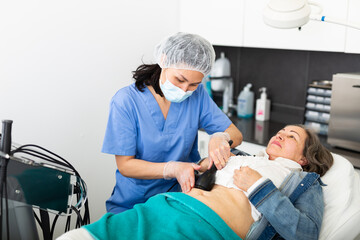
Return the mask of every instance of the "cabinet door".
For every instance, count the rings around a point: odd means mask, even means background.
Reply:
[[[349,28],[348,26],[347,30],[345,52],[352,53],[360,53],[360,31],[359,29]],[[359,26],[360,26],[360,1],[358,0],[349,0],[349,4],[348,21],[350,23],[352,22]]]
[[[311,20],[299,30],[297,29],[277,29],[266,25],[263,21],[262,13],[268,1],[269,0],[245,0],[244,23],[244,46],[247,47],[274,48],[304,50],[327,51],[335,51],[344,52],[345,36],[346,27],[330,23],[320,22]],[[317,0],[315,1],[323,6],[323,10],[322,15],[334,17],[346,20],[347,14],[347,4],[348,0]]]
[[[217,45],[238,46],[242,46],[243,26],[243,10],[244,0],[180,0],[180,31],[198,34],[209,40],[212,44]]]

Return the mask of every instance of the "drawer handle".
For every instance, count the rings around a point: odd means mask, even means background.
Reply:
[[[360,85],[353,85],[352,87],[356,88],[360,88]]]

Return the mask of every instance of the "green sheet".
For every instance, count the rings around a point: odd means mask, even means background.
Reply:
[[[214,211],[199,201],[185,194],[176,192],[172,193],[166,193],[157,195],[149,199],[146,203],[135,205],[133,209],[117,214],[107,213],[99,220],[89,225],[84,226],[94,238],[103,240],[108,239],[169,239],[173,240],[178,239],[240,239]]]

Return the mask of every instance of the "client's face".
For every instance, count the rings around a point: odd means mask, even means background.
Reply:
[[[307,135],[304,129],[300,127],[290,125],[285,127],[285,128],[280,130],[276,135],[271,138],[268,144],[266,151],[270,158],[271,161],[278,157],[281,157],[293,160],[297,162],[301,165],[306,165],[307,161],[303,155],[303,150],[305,145],[305,141],[307,137]]]

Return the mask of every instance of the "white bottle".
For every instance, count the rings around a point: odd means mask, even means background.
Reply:
[[[261,121],[265,121],[269,120],[270,114],[270,101],[271,100],[267,99],[266,89],[267,88],[263,87],[258,90],[261,92],[261,95],[259,99],[257,99],[256,104],[256,120]]]
[[[239,118],[249,118],[253,117],[254,113],[254,93],[249,89],[253,86],[252,85],[251,83],[248,83],[240,93],[237,100],[237,114]]]
[[[225,53],[221,51],[220,57],[215,62],[210,74],[211,84],[211,90],[216,91],[224,91],[225,89],[225,85],[224,81],[225,81],[230,77],[231,73],[231,65],[229,59],[225,57]]]

